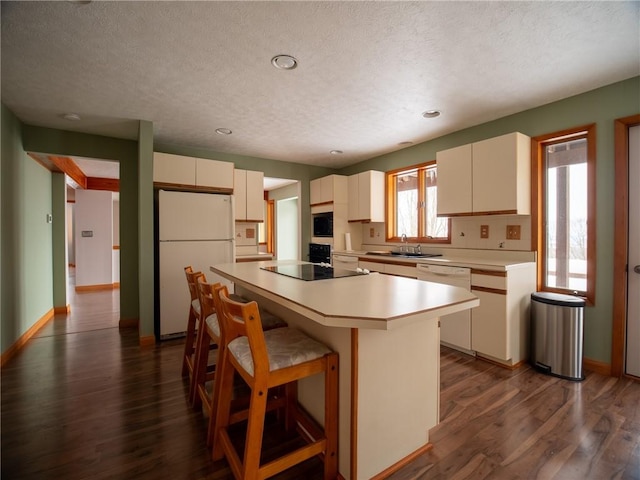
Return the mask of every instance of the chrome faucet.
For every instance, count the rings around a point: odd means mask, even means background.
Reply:
[[[421,251],[421,246],[419,243],[414,249],[414,253],[419,254],[423,253]]]
[[[401,236],[401,241],[403,245],[401,247],[401,251],[407,251],[406,242],[407,244],[407,236],[404,232]]]

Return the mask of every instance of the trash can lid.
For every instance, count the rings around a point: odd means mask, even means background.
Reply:
[[[585,306],[585,301],[583,298],[571,295],[548,292],[535,292],[530,295],[532,300],[552,305],[572,307],[581,307]]]

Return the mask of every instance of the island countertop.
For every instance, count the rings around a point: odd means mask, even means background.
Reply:
[[[378,273],[326,280],[304,281],[261,269],[261,266],[279,265],[278,261],[218,264],[210,267],[211,271],[241,286],[259,290],[274,301],[285,302],[288,308],[298,311],[324,326],[388,330],[403,326],[413,321],[418,316],[422,318],[433,318],[478,306],[479,301],[475,295],[461,288]],[[285,263],[307,263],[286,261]]]

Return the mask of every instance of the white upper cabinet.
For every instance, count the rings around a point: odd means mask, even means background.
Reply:
[[[478,142],[473,144],[473,212],[477,214],[490,213],[500,213],[530,215],[530,203],[531,169],[530,165],[531,151],[531,142],[528,136],[517,132]]]
[[[443,151],[437,153],[438,215],[443,216],[499,214],[513,214],[530,215],[530,157],[531,153],[530,138],[518,132],[501,136]]]
[[[379,171],[366,171],[348,177],[348,221],[375,222],[385,222],[385,201],[384,190],[385,174]]]
[[[234,175],[235,218],[237,221],[260,222],[264,222],[264,173],[257,171],[249,171],[236,169]]]
[[[472,212],[472,145],[469,144],[436,153],[437,173],[437,214],[445,216]]]
[[[196,186],[217,188],[230,190],[234,188],[234,163],[207,159],[196,158]]]
[[[337,175],[330,175],[328,176],[312,180],[310,181],[310,206],[333,203],[347,203],[346,177]]]
[[[154,152],[154,160],[153,177],[154,183],[187,187],[207,190],[231,192],[234,186],[233,181],[234,163],[156,152]]]
[[[157,152],[154,152],[153,175],[153,181],[157,183],[161,183],[181,185],[194,186],[195,184],[196,158]]]

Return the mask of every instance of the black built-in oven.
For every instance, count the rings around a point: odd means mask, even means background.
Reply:
[[[309,261],[313,263],[331,263],[331,244],[309,243]]]

